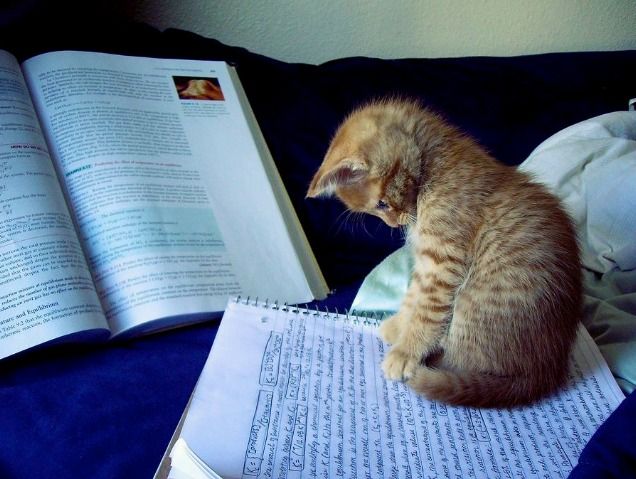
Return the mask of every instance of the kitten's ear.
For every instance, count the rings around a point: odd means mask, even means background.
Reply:
[[[324,195],[329,195],[333,194],[336,188],[340,186],[351,185],[361,180],[367,176],[368,172],[368,167],[365,162],[357,158],[345,158],[332,165],[328,160],[323,163],[311,181],[306,197],[313,198]]]

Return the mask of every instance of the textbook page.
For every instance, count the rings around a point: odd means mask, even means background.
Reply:
[[[579,454],[594,432],[624,398],[589,334],[581,327],[571,366],[569,386],[561,392],[534,405],[516,409],[480,409],[453,407],[424,399],[402,383],[384,380],[380,365],[388,348],[377,335],[377,326],[330,314],[257,307],[231,302],[227,308],[208,359],[200,377],[181,432],[182,445],[191,453],[172,455],[173,466],[182,471],[192,469],[191,465],[177,463],[191,456],[224,478],[315,477],[451,478],[566,477],[576,463]]]
[[[267,297],[282,297],[291,303],[309,301],[314,298],[293,245],[225,63],[143,58],[83,52],[54,52],[26,60],[24,70],[47,133],[53,156],[64,181],[98,290],[113,332],[119,333],[154,319],[213,312],[220,314],[229,296],[240,294]]]
[[[90,331],[98,336],[105,336],[107,325],[67,207],[18,63],[9,53],[0,50],[0,359],[41,343],[80,331]]]

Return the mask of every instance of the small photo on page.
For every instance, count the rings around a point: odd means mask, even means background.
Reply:
[[[183,100],[197,100],[220,101],[224,101],[225,99],[217,78],[193,77],[174,76],[173,79],[179,98]]]

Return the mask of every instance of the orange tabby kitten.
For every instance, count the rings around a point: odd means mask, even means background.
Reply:
[[[382,365],[387,379],[402,380],[429,398],[463,406],[504,407],[527,404],[552,392],[566,380],[569,356],[581,314],[582,295],[579,253],[573,225],[555,197],[519,170],[497,163],[482,147],[434,114],[412,102],[385,99],[356,110],[341,124],[308,191],[308,197],[334,193],[350,210],[377,215],[391,227],[406,226],[415,264],[409,288],[397,313],[381,323],[380,334],[392,346]]]

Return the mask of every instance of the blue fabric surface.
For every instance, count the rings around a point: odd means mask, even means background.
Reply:
[[[626,479],[636,477],[636,430],[634,426],[636,418],[636,393],[631,393],[618,408],[598,430],[581,454],[578,464],[571,473],[569,479]]]
[[[218,59],[235,64],[276,163],[327,280],[336,293],[320,306],[342,310],[350,305],[360,283],[376,264],[402,244],[401,237],[373,218],[365,218],[361,224],[343,223],[341,204],[327,200],[304,200],[306,188],[340,120],[353,106],[377,96],[396,94],[419,97],[478,139],[498,158],[508,164],[518,164],[544,139],[568,125],[610,111],[625,109],[629,98],[636,95],[634,85],[636,52],[557,54],[509,58],[484,58],[383,60],[366,58],[341,59],[321,65],[288,64],[179,30],[158,31],[143,25],[97,25],[91,20],[84,25],[67,23],[38,29],[39,47],[33,47],[33,25],[11,27],[1,32],[2,45],[23,59],[44,50],[81,49],[151,56]],[[151,478],[182,412],[213,342],[217,323],[209,323],[119,343],[81,346],[61,346],[24,354],[0,363],[0,441],[0,478],[77,477],[108,478]],[[626,431],[614,426],[636,421],[633,408],[626,408],[599,441]],[[622,449],[632,460],[635,454],[633,441]]]

